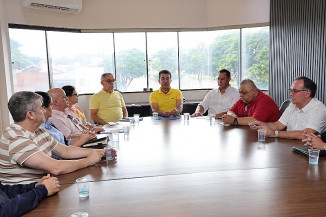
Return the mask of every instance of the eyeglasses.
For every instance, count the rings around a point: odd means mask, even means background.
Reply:
[[[72,94],[71,96],[78,96],[77,92],[76,94]]]
[[[117,80],[113,79],[114,80],[109,79],[107,80],[103,80],[109,83],[113,83]]]
[[[302,91],[309,91],[306,89],[301,90],[293,89],[290,88],[288,89],[289,93],[294,93],[295,94]]]

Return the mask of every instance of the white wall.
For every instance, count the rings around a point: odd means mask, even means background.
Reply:
[[[1,120],[0,132],[9,125],[10,120],[7,107],[8,98],[12,95],[11,63],[10,56],[8,28],[8,23],[17,24],[64,28],[91,29],[107,29],[111,30],[140,29],[193,29],[200,28],[205,29],[258,24],[269,22],[269,0],[83,0],[83,7],[82,12],[76,15],[25,8],[21,8],[20,0],[0,0],[0,104],[0,122]],[[126,96],[126,102],[131,104],[134,100],[140,102],[144,100],[144,95],[131,96],[133,97]],[[195,94],[189,91],[189,97],[200,97],[202,93]]]
[[[1,86],[0,93],[0,136],[2,133],[3,129],[9,125],[10,121],[9,114],[7,106],[8,99],[11,94],[11,63],[9,50],[9,36],[6,19],[4,15],[5,13],[2,0],[0,0],[0,88]]]
[[[269,0],[83,0],[83,8],[81,12],[76,15],[57,12],[51,12],[20,7],[20,0],[4,0],[5,11],[5,15],[9,23],[43,26],[72,28],[87,29],[104,29],[147,28],[202,28],[259,23],[269,23]]]

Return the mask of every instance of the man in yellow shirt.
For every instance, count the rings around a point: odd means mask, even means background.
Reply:
[[[171,88],[170,84],[171,84],[172,80],[171,79],[171,73],[167,70],[163,70],[159,72],[159,78],[158,82],[160,83],[161,87],[150,95],[150,104],[153,112],[157,112],[160,116],[174,116],[179,115],[182,111],[183,105],[182,98],[182,94],[180,90],[175,89]]]
[[[103,89],[99,92],[93,95],[90,99],[90,104],[89,102],[90,107],[91,119],[95,122],[99,124],[104,125],[110,122],[114,122],[118,121],[122,118],[128,117],[128,113],[122,96],[119,92],[113,90],[114,88],[114,84],[115,80],[113,74],[109,73],[104,73],[101,77],[101,82]]]

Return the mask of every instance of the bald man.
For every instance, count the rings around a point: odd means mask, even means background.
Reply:
[[[48,91],[48,94],[51,96],[53,104],[52,117],[49,118],[50,121],[53,122],[56,127],[57,128],[62,132],[67,139],[72,139],[72,144],[74,144],[76,140],[78,140],[84,131],[84,133],[91,133],[89,132],[84,130],[74,119],[75,118],[64,113],[65,110],[68,106],[68,100],[63,90],[59,88],[53,88]]]
[[[225,124],[231,124],[235,126],[240,125],[247,125],[252,122],[256,121],[269,122],[273,122],[278,120],[280,116],[280,112],[278,107],[273,99],[269,96],[258,89],[252,80],[248,79],[244,79],[240,84],[239,92],[240,94],[240,98],[231,108],[226,115],[223,116],[222,119]]]

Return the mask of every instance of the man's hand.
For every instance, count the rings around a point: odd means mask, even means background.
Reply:
[[[258,121],[253,121],[255,122],[248,123],[249,127],[253,130],[254,130],[258,131],[256,130],[260,129],[260,127],[266,125],[264,122]]]
[[[58,181],[56,177],[50,177],[50,174],[49,174],[46,176],[42,177],[40,181],[35,185],[35,187],[42,184],[45,186],[48,192],[48,195],[46,196],[50,196],[58,192],[60,187],[59,181]]]
[[[80,138],[83,142],[84,143],[92,139],[96,138],[96,137],[95,133],[88,131],[84,130],[80,136]]]
[[[92,131],[96,134],[100,132],[106,131],[101,127],[94,127],[90,130]]]
[[[196,112],[192,114],[191,117],[195,117],[202,116],[204,115],[198,112]]]
[[[248,123],[251,129],[255,130],[264,129],[266,132],[266,137],[276,137],[275,132],[274,130],[268,127],[266,123],[259,121],[255,121],[251,123]]]
[[[89,166],[92,165],[93,165],[99,162],[104,155],[105,157],[106,149],[93,149],[93,152],[86,158],[88,159],[90,163],[89,162]]]
[[[230,115],[226,114],[222,116],[222,120],[224,124],[231,124],[232,125],[234,121],[235,117],[234,117]]]
[[[162,114],[162,116],[168,117],[172,114],[170,112],[166,111],[165,110]]]
[[[179,114],[178,113],[177,109],[174,109],[170,111],[170,115],[171,115],[175,116]]]
[[[306,143],[304,144],[309,146],[309,148],[315,149],[324,150],[324,145],[325,147],[326,143],[323,142],[320,137],[322,136],[318,135],[318,136],[313,133],[305,131],[304,132],[303,134],[305,137],[306,138],[302,140],[302,142]]]

